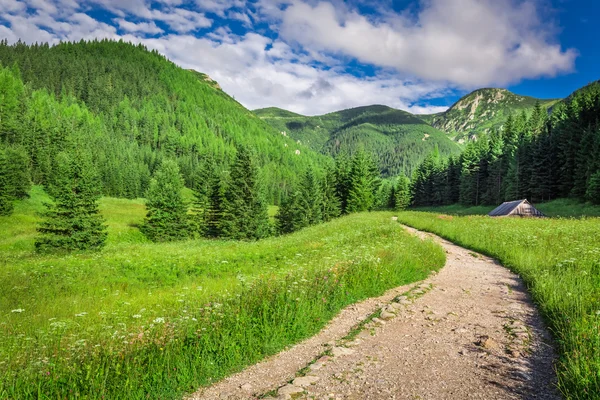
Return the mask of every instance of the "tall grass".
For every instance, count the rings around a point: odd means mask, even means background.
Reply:
[[[405,212],[399,215],[400,221],[413,227],[435,233],[463,246],[491,255],[519,274],[528,285],[535,301],[546,318],[558,344],[559,362],[557,366],[560,390],[567,398],[580,399],[600,398],[600,219],[594,218],[576,220],[570,219],[533,219],[493,218],[477,216],[441,218],[437,213]]]
[[[109,224],[108,246],[101,252],[64,255],[38,255],[33,252],[34,211],[39,209],[41,192],[34,193],[31,199],[18,206],[14,216],[0,219],[0,226],[9,229],[11,233],[0,232],[0,390],[0,398],[175,398],[225,376],[316,333],[344,306],[381,293],[389,288],[422,279],[444,264],[444,254],[439,246],[409,236],[385,213],[359,214],[307,229],[289,236],[248,243],[200,240],[166,244],[148,244],[135,227],[144,216],[143,200],[102,199],[101,208]]]

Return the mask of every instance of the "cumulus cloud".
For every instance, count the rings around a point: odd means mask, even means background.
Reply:
[[[576,53],[573,49],[564,50],[557,44],[550,41],[548,30],[540,20],[533,2],[517,2],[513,0],[428,0],[415,19],[399,14],[388,14],[383,21],[373,21],[355,11],[337,7],[327,1],[312,5],[298,0],[282,12],[281,36],[305,47],[351,56],[370,64],[388,67],[425,79],[446,81],[467,87],[497,84],[503,85],[527,78],[555,75],[573,69]]]
[[[252,3],[237,0],[0,0],[0,36],[10,41],[45,42],[99,38],[120,38],[156,49],[183,67],[205,72],[218,81],[223,89],[249,108],[277,106],[308,115],[321,114],[344,108],[372,104],[383,104],[417,113],[442,112],[446,107],[429,106],[428,101],[479,86],[504,85],[528,78],[550,76],[571,71],[577,53],[554,42],[552,25],[542,21],[535,0],[416,0],[403,13],[396,13],[390,8],[391,1],[378,2],[330,0],[258,0]],[[102,22],[93,18],[89,12],[99,8],[113,15]],[[370,13],[359,13],[357,3],[372,9]],[[246,31],[231,31],[242,22]]]

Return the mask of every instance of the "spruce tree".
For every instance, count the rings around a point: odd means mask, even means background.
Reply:
[[[204,212],[204,236],[211,238],[217,238],[222,236],[222,228],[221,228],[225,204],[225,179],[223,179],[222,174],[215,168],[211,168],[207,177],[206,209]]]
[[[310,167],[305,173],[300,184],[300,199],[299,199],[302,210],[303,208],[306,226],[315,225],[321,223],[323,219],[322,216],[323,198],[319,181]]]
[[[328,165],[326,168],[322,181],[321,189],[323,197],[322,206],[322,217],[325,222],[329,221],[340,216],[341,212],[341,203],[337,193],[336,172],[334,168]]]
[[[348,214],[347,206],[351,183],[351,160],[345,152],[341,152],[335,159],[335,172],[336,190],[337,196],[340,202],[340,208],[341,214]]]
[[[259,170],[253,155],[250,150],[240,146],[237,151],[235,161],[231,169],[229,182],[225,194],[225,203],[221,223],[222,237],[234,239],[256,240],[269,236],[271,232],[267,205],[259,177]]]
[[[31,181],[29,165],[29,158],[25,149],[21,146],[11,146],[6,148],[5,155],[7,162],[7,175],[12,191],[11,195],[13,199],[23,199],[28,197],[30,188],[31,190]]]
[[[379,174],[375,163],[372,158],[361,150],[356,153],[352,159],[350,174],[350,189],[348,194],[347,207],[346,211],[349,213],[367,211],[372,210],[375,204],[375,197],[379,184]]]
[[[99,180],[94,167],[87,156],[79,153],[69,154],[62,152],[57,157],[57,174],[52,192],[54,203],[49,205],[47,210],[44,214],[44,219],[38,228],[39,235],[34,244],[39,251],[62,250],[75,250],[98,249],[104,246],[107,235],[103,219],[99,212],[98,203],[101,191],[99,185]]]
[[[147,212],[146,218],[141,228],[142,232],[152,241],[157,242],[180,240],[190,236],[189,231],[187,208],[181,193],[184,185],[177,163],[172,160],[164,160],[155,173],[146,194],[147,202],[146,204]]]
[[[306,222],[304,210],[300,204],[301,192],[295,188],[291,192],[282,202],[275,217],[276,219],[277,229],[280,234],[286,234],[294,232],[306,226]]]
[[[9,176],[8,166],[8,162],[5,151],[0,148],[0,215],[10,215],[12,212],[14,207],[13,202],[13,195],[12,197],[13,190]]]
[[[404,175],[400,175],[395,190],[395,210],[400,211],[406,209],[410,205],[411,201],[411,195],[410,180]]]
[[[595,204],[600,204],[600,170],[594,174],[590,178],[587,190],[586,196],[587,200]]]

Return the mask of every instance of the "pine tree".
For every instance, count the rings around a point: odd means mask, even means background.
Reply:
[[[207,178],[207,192],[206,209],[203,216],[204,218],[204,236],[211,238],[217,238],[223,235],[221,227],[226,199],[225,198],[225,179],[222,178],[222,174],[218,172],[216,168],[212,168]]]
[[[322,206],[322,215],[323,221],[327,222],[340,216],[341,212],[341,203],[336,190],[337,185],[336,178],[336,172],[334,168],[329,165],[326,168],[322,181],[321,188],[323,197]]]
[[[49,205],[47,210],[44,214],[44,219],[38,228],[39,235],[34,244],[39,251],[62,250],[75,250],[98,249],[104,246],[107,235],[103,219],[99,212],[98,203],[101,192],[96,172],[88,157],[79,153],[72,154],[60,153],[57,157],[57,170],[58,174],[54,189],[50,192],[54,193],[54,203]]]
[[[280,234],[286,234],[294,232],[307,226],[303,208],[300,203],[301,193],[295,187],[289,195],[285,198],[280,206],[276,215],[277,229]]]
[[[600,170],[594,174],[590,178],[586,195],[587,200],[595,204],[600,204]]]
[[[10,215],[13,211],[14,206],[13,201],[14,199],[12,195],[14,191],[12,187],[10,177],[9,178],[8,162],[5,151],[0,148],[0,215]]]
[[[23,199],[28,197],[28,193],[31,188],[31,181],[29,165],[29,158],[25,149],[21,146],[11,146],[6,148],[5,152],[5,156],[7,160],[7,175],[11,189],[12,189],[11,197],[14,199]]]
[[[212,159],[206,159],[201,165],[197,166],[193,179],[193,189],[194,199],[191,206],[191,211],[190,222],[192,227],[195,232],[202,236],[206,235],[206,213],[209,206],[209,201],[211,196],[212,182],[213,177],[216,173],[216,167]]]
[[[410,205],[411,201],[411,194],[410,181],[404,174],[398,177],[398,182],[395,189],[395,209],[399,211],[406,209]]]
[[[269,236],[271,232],[267,205],[259,177],[258,167],[251,152],[243,146],[237,149],[235,161],[231,169],[229,182],[225,194],[225,205],[221,225],[223,238],[255,240]]]
[[[323,219],[322,216],[323,198],[319,181],[310,167],[305,173],[300,184],[300,203],[303,210],[307,226],[314,225],[321,223]]]
[[[379,174],[374,160],[363,151],[358,151],[352,159],[350,174],[350,189],[348,195],[346,212],[350,213],[368,211],[372,210],[375,204],[375,195],[379,185]]]
[[[190,236],[189,231],[187,208],[181,193],[184,185],[177,163],[172,160],[165,160],[156,171],[146,194],[147,201],[146,205],[147,209],[147,214],[144,223],[141,228],[142,232],[151,240],[155,242],[163,242],[167,241],[180,240]]]
[[[335,162],[336,174],[336,192],[340,202],[340,208],[341,214],[348,214],[347,206],[351,183],[351,161],[345,152],[343,152],[337,155]]]

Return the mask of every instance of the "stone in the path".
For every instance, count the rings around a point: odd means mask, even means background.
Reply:
[[[252,391],[253,388],[251,384],[250,383],[246,383],[240,386],[240,388],[244,391],[248,392]]]
[[[395,316],[396,315],[392,313],[384,310],[384,311],[381,312],[380,317],[384,320],[389,320],[394,318]]]
[[[287,385],[282,387],[278,390],[278,394],[281,395],[290,395],[302,393],[304,392],[304,389],[300,387],[290,384]]]
[[[293,380],[292,385],[300,387],[307,387],[315,383],[320,379],[318,378],[320,377],[307,375],[308,376],[299,377]]]
[[[480,339],[475,343],[479,346],[488,350],[495,350],[499,348],[498,344],[495,340],[490,337],[486,335],[484,335],[480,337]]]
[[[343,347],[333,347],[331,350],[333,356],[336,357],[348,355],[350,355],[354,353],[354,350]]]

